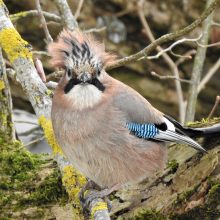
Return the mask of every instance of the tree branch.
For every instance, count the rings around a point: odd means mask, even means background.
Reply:
[[[220,67],[220,57],[216,62],[209,70],[202,80],[201,81],[199,85],[198,86],[197,93],[199,94],[204,87],[205,89],[205,86],[211,78],[217,71]]]
[[[198,88],[200,81],[206,55],[206,52],[207,48],[198,46],[197,53],[195,57],[192,73],[191,77],[191,81],[193,82],[190,86],[189,90],[189,94],[187,102],[187,107],[185,120],[186,122],[194,120],[196,108],[196,104],[198,93]],[[213,13],[209,15],[209,16],[204,22],[202,29],[202,31],[203,35],[200,41],[201,44],[206,45],[208,44],[209,35],[212,22]],[[216,2],[213,0],[207,0],[206,8],[209,8],[209,6]]]
[[[78,28],[78,24],[75,18],[72,13],[70,8],[66,0],[53,0],[56,5],[58,9],[62,20],[63,26],[69,28],[67,29],[73,30],[77,28]]]
[[[176,39],[187,34],[193,30],[199,25],[219,6],[220,2],[220,0],[215,0],[209,7],[205,9],[201,16],[192,23],[184,28],[173,33],[168,34],[164,35],[157,39],[152,43],[140,51],[135,54],[132,55],[115,61],[115,62],[107,67],[107,69],[111,69],[136,61],[140,58],[144,56],[148,56],[157,46],[162,44]]]
[[[148,59],[157,59],[165,53],[169,51],[172,51],[173,48],[178,45],[185,42],[196,42],[197,44],[198,40],[200,40],[202,36],[202,33],[199,37],[190,39],[188,38],[184,38],[176,41],[168,47],[164,49],[160,47],[158,47],[162,49],[155,55],[144,57],[139,59],[147,58]],[[177,55],[180,56],[182,55]]]
[[[156,78],[164,80],[168,79],[172,79],[177,80],[181,82],[188,83],[193,83],[189,80],[178,78],[176,76],[168,75],[162,76],[153,71],[151,73],[152,76],[158,77]]]
[[[166,52],[167,51],[169,50],[169,48],[166,50],[159,46],[155,48],[158,52],[158,57],[161,56],[162,56],[172,72],[176,79],[179,79],[179,73],[178,69],[176,65]],[[185,110],[184,105],[184,101],[183,94],[180,82],[181,81],[175,80],[175,83],[177,94],[179,114],[179,118],[181,123],[183,123],[184,119]],[[144,1],[142,0],[140,0],[138,4],[138,14],[142,24],[145,29],[146,33],[148,37],[152,43],[156,40],[155,39],[147,22],[145,18],[143,9],[144,7]],[[154,58],[152,57],[146,57],[149,59]],[[171,48],[172,50],[172,46],[171,44]]]
[[[218,106],[220,102],[220,96],[216,96],[215,104],[214,105],[209,115],[208,114],[208,119],[210,119],[213,115]]]
[[[37,7],[38,14],[40,18],[43,29],[44,30],[47,41],[47,43],[49,43],[53,41],[53,40],[50,34],[47,26],[46,21],[41,8],[40,1],[41,0],[35,0],[36,4],[36,9]]]
[[[38,11],[36,10],[28,10],[30,11],[25,11],[10,15],[10,18],[12,22],[15,22],[20,19],[25,17],[36,16],[38,15]],[[42,11],[43,14],[45,18],[46,18],[52,21],[57,22],[61,22],[61,17],[60,17],[55,14],[44,11]]]
[[[0,49],[0,134],[5,134],[5,138],[9,141],[12,141],[16,140],[15,135],[15,129],[13,120],[12,105],[11,93],[9,84],[6,73],[6,69],[4,60],[2,54],[1,47]]]
[[[81,9],[83,5],[84,0],[80,0],[78,4],[78,6],[74,16],[76,20],[78,17],[79,17]]]

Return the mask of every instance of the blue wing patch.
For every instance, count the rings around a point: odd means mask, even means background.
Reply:
[[[129,122],[127,124],[126,122],[126,127],[132,132],[133,132],[135,136],[146,139],[154,138],[159,132],[159,130],[155,125],[150,123],[148,124],[141,124],[137,123]]]

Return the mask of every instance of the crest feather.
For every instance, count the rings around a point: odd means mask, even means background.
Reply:
[[[78,30],[71,31],[66,29],[67,30],[64,30],[60,33],[56,42],[53,42],[48,45],[48,51],[51,57],[51,64],[55,67],[61,68],[65,68],[67,67],[67,63],[70,58],[78,59],[79,60],[83,58],[83,56],[89,58],[93,58],[98,59],[99,63],[100,61],[103,66],[105,66],[110,64],[115,60],[116,56],[110,53],[105,52],[105,47],[103,43],[101,43],[94,39],[94,38],[91,34],[83,33],[82,31]]]

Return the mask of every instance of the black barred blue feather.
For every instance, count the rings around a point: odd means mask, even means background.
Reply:
[[[165,122],[167,126],[167,130],[161,130],[157,125],[150,123],[142,124],[131,122],[126,123],[126,128],[130,131],[137,137],[145,139],[149,139],[154,140],[168,142],[175,142],[184,144],[188,144],[198,150],[198,149],[204,152],[206,152],[207,151],[203,148],[196,142],[186,135],[180,134],[175,131],[175,128],[173,124],[166,119],[165,118]]]
[[[148,124],[142,124],[130,122],[128,122],[127,124],[126,122],[126,127],[132,132],[133,132],[135,136],[146,139],[150,139],[155,137],[159,132],[159,130],[155,125],[150,123]]]

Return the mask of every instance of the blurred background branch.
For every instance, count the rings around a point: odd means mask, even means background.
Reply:
[[[191,81],[194,82],[190,85],[189,92],[189,96],[187,102],[187,107],[185,120],[186,122],[191,121],[193,121],[195,117],[196,107],[197,98],[198,94],[198,88],[200,81],[206,56],[206,52],[207,48],[198,46],[197,53],[195,57],[192,73],[191,77]],[[202,31],[203,34],[200,41],[201,44],[206,45],[208,44],[210,29],[212,24],[213,14],[212,12],[204,22],[203,24]],[[212,0],[207,0],[206,8],[207,8],[216,1]]]

